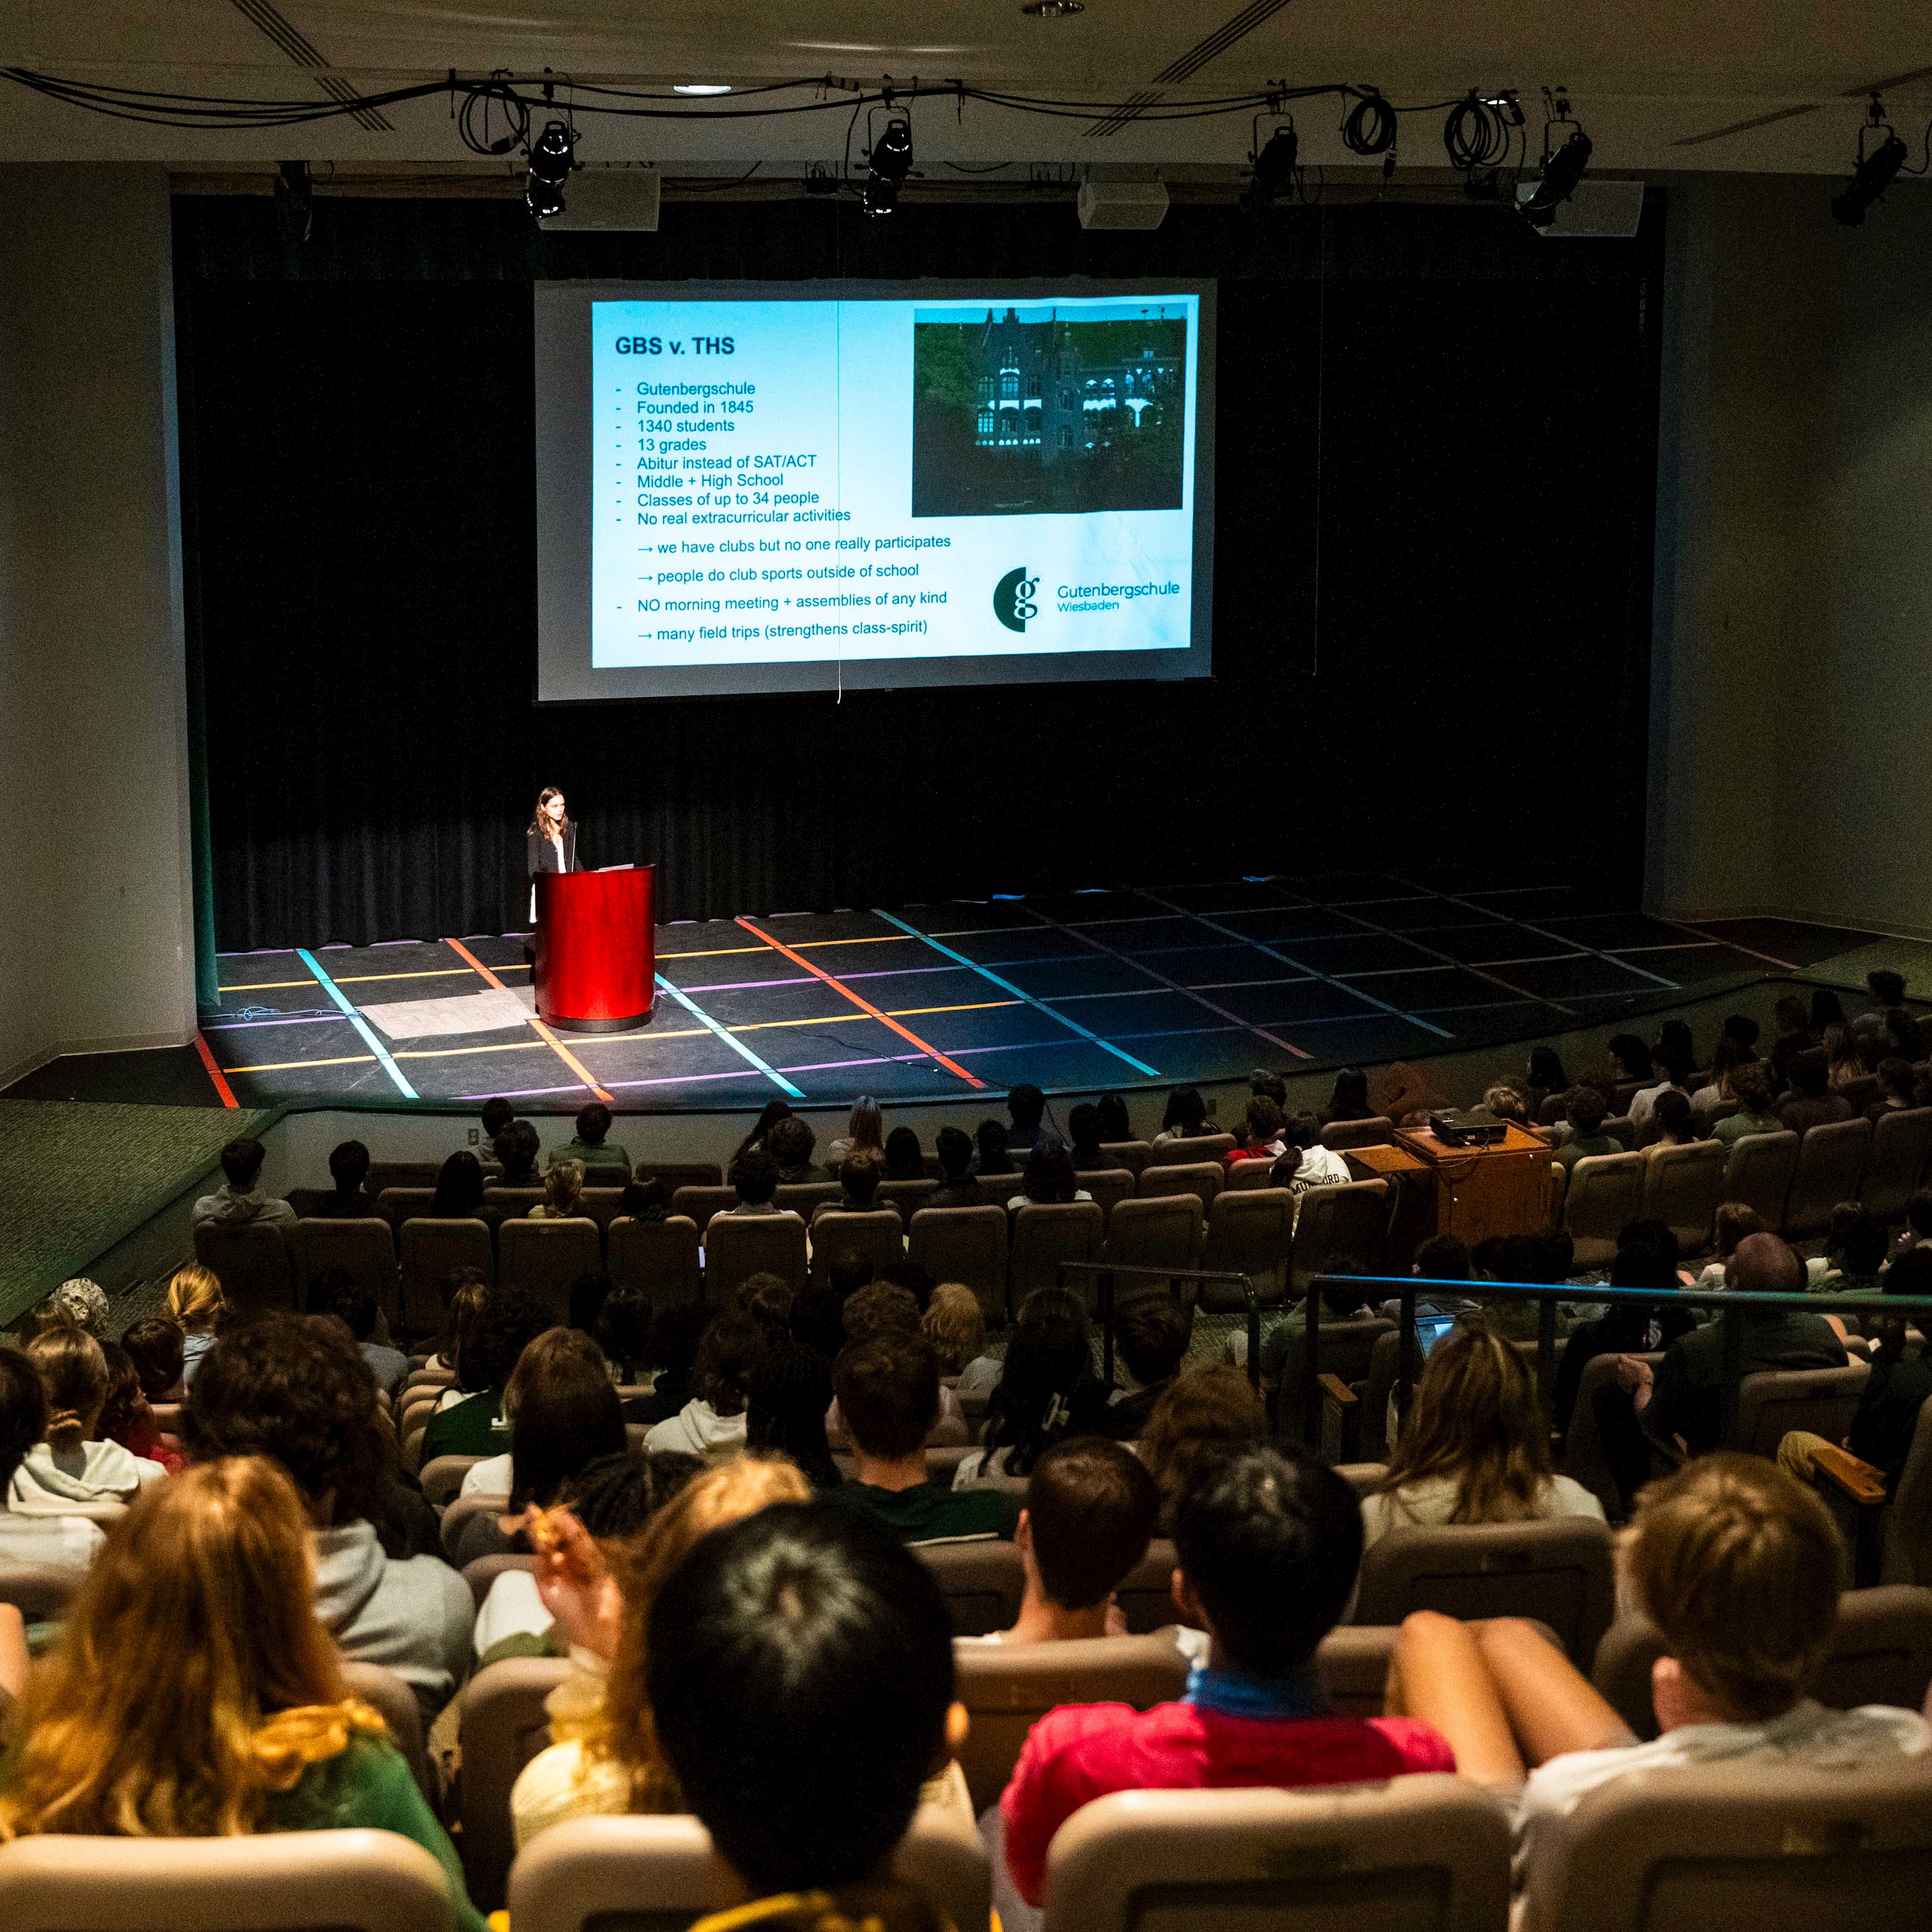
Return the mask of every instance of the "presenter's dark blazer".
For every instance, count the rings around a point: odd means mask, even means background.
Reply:
[[[575,846],[576,828],[574,822],[567,821],[562,836],[562,866],[559,868],[556,848],[549,838],[536,832],[526,832],[527,872],[532,875],[539,872],[574,872],[579,869]]]

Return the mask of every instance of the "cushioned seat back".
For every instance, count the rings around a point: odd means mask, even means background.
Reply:
[[[703,1292],[697,1224],[688,1216],[672,1215],[661,1221],[646,1221],[622,1216],[611,1222],[607,1235],[606,1270],[614,1286],[636,1287],[645,1291],[655,1308],[680,1304],[697,1299]]]
[[[306,1306],[309,1289],[317,1277],[335,1270],[344,1270],[375,1296],[382,1314],[392,1323],[399,1319],[396,1232],[386,1220],[375,1216],[359,1218],[297,1220],[286,1231],[296,1294],[301,1305]]]
[[[811,1232],[811,1274],[815,1284],[826,1285],[830,1262],[843,1254],[862,1258],[871,1262],[875,1274],[904,1257],[905,1223],[898,1208],[887,1204],[862,1214],[835,1213],[820,1215]]]
[[[510,1552],[502,1552],[473,1558],[462,1564],[462,1574],[479,1611],[485,1601],[497,1577],[512,1570],[533,1574],[538,1560],[533,1555]]]
[[[1124,1616],[1130,1634],[1146,1634],[1174,1623],[1179,1615],[1172,1594],[1172,1578],[1178,1562],[1174,1545],[1170,1539],[1158,1536],[1152,1540],[1142,1560],[1122,1582],[1115,1592],[1115,1600]]]
[[[1082,1172],[1077,1177],[1077,1186],[1090,1196],[1110,1222],[1112,1210],[1119,1202],[1135,1196],[1137,1178],[1130,1168],[1120,1167]]]
[[[1144,1168],[1162,1166],[1192,1165],[1206,1162],[1220,1165],[1222,1157],[1238,1144],[1236,1136],[1230,1132],[1190,1137],[1150,1145]]]
[[[712,1162],[667,1162],[643,1159],[633,1162],[632,1177],[634,1181],[661,1180],[674,1196],[677,1191],[686,1186],[718,1188],[724,1179],[720,1165]]]
[[[485,1912],[500,1908],[514,1850],[510,1802],[512,1786],[524,1766],[551,1742],[545,1698],[562,1681],[569,1667],[565,1659],[514,1658],[494,1664],[475,1673],[460,1694],[459,1734],[461,1759],[460,1844],[470,1898]]]
[[[773,1196],[776,1206],[798,1213],[808,1224],[814,1212],[820,1206],[841,1200],[844,1190],[838,1181],[832,1180],[780,1184]]]
[[[1009,1235],[1008,1306],[1016,1312],[1035,1288],[1055,1285],[1063,1262],[1096,1261],[1102,1250],[1104,1220],[1099,1205],[1089,1202],[1052,1205],[1028,1204],[1014,1215]]]
[[[422,1468],[418,1479],[424,1498],[434,1507],[441,1508],[458,1499],[463,1481],[470,1468],[488,1459],[479,1455],[450,1454],[436,1456]]]
[[[919,1209],[912,1218],[908,1247],[910,1258],[926,1269],[936,1282],[958,1282],[973,1288],[987,1322],[998,1326],[1006,1319],[1006,1287],[1008,1219],[1003,1205],[988,1204],[968,1208]]]
[[[1226,1171],[1218,1160],[1195,1162],[1150,1162],[1138,1178],[1136,1192],[1142,1198],[1190,1192],[1199,1197],[1204,1214],[1226,1184]]]
[[[1780,1227],[1799,1154],[1799,1136],[1786,1130],[1772,1132],[1746,1136],[1732,1142],[1724,1189],[1724,1199],[1751,1207],[1769,1229]]]
[[[596,1223],[586,1216],[555,1220],[506,1221],[500,1228],[498,1239],[499,1280],[505,1284],[523,1288],[546,1304],[560,1320],[567,1318],[570,1287],[581,1275],[602,1271],[602,1246]]]
[[[1336,1151],[1389,1144],[1393,1141],[1393,1123],[1388,1117],[1376,1116],[1358,1120],[1331,1123],[1322,1130],[1322,1145]]]
[[[1892,1502],[1886,1510],[1881,1579],[1883,1582],[1932,1585],[1932,1398],[1922,1406],[1907,1457]]]
[[[878,1184],[875,1197],[876,1204],[881,1208],[890,1208],[898,1214],[902,1223],[902,1235],[908,1226],[914,1214],[924,1204],[938,1185],[934,1180],[921,1178],[914,1180],[883,1180]]]
[[[932,1572],[946,1599],[956,1636],[976,1636],[1010,1628],[1018,1617],[1024,1586],[1024,1570],[1018,1552],[1010,1541],[990,1540],[916,1545],[915,1552]]]
[[[485,1186],[484,1206],[500,1211],[506,1219],[526,1218],[530,1208],[546,1203],[547,1191],[541,1184],[506,1185],[497,1180]]]
[[[1648,1153],[1643,1216],[1665,1222],[1676,1236],[1682,1254],[1687,1258],[1702,1253],[1711,1245],[1714,1212],[1721,1200],[1729,1156],[1722,1144],[1714,1142],[1701,1142],[1682,1146],[1661,1147]]]
[[[1607,1353],[1592,1358],[1582,1369],[1574,1409],[1568,1421],[1562,1465],[1564,1472],[1594,1494],[1610,1521],[1619,1520],[1624,1512],[1621,1492],[1606,1452],[1596,1410],[1599,1392],[1618,1390],[1617,1355]],[[1664,1360],[1661,1352],[1640,1354],[1635,1358],[1654,1368]]]
[[[1196,1267],[1204,1220],[1199,1198],[1190,1192],[1122,1201],[1114,1209],[1108,1227],[1104,1258],[1118,1265],[1188,1270]],[[1117,1285],[1117,1298],[1147,1284],[1129,1281]],[[1092,1306],[1091,1278],[1084,1285]]]
[[[1150,1144],[1143,1141],[1101,1144],[1101,1152],[1115,1166],[1128,1169],[1136,1175],[1148,1165],[1151,1152]]]
[[[1881,1114],[1874,1125],[1873,1138],[1860,1183],[1859,1200],[1868,1210],[1882,1220],[1892,1221],[1902,1218],[1911,1194],[1917,1190],[1932,1150],[1932,1108],[1915,1108]]]
[[[710,1304],[719,1306],[741,1282],[753,1274],[770,1273],[789,1282],[796,1290],[807,1285],[807,1232],[802,1221],[784,1214],[738,1216],[728,1214],[714,1217],[704,1234],[706,1295]]]
[[[1873,1134],[1870,1121],[1859,1118],[1814,1127],[1802,1136],[1796,1169],[1785,1207],[1783,1232],[1788,1239],[1801,1239],[1825,1229],[1833,1208],[1840,1202],[1855,1199]]]
[[[452,1273],[459,1268],[478,1268],[493,1284],[496,1279],[495,1253],[488,1225],[478,1219],[433,1219],[413,1216],[400,1222],[400,1327],[411,1334],[434,1334],[442,1322],[442,1287]]]
[[[1381,1338],[1396,1333],[1396,1324],[1378,1316],[1343,1321],[1324,1314],[1318,1334],[1318,1374],[1331,1374],[1349,1388],[1366,1380],[1375,1346]],[[1290,1316],[1288,1342],[1275,1407],[1274,1432],[1276,1441],[1286,1445],[1297,1446],[1304,1443],[1306,1335],[1304,1317],[1299,1310]]]
[[[1381,1180],[1329,1184],[1310,1188],[1298,1196],[1292,1251],[1289,1292],[1296,1299],[1306,1294],[1312,1280],[1343,1261],[1355,1262],[1372,1270],[1381,1262],[1388,1211],[1388,1182]]]
[[[701,1240],[706,1237],[710,1220],[716,1214],[728,1212],[738,1204],[739,1198],[735,1189],[718,1185],[682,1185],[675,1190],[670,1204],[674,1214],[690,1217],[697,1226]]]
[[[386,1187],[376,1198],[377,1210],[393,1228],[399,1228],[410,1217],[429,1217],[436,1192],[434,1187]]]
[[[0,1602],[16,1606],[26,1624],[59,1621],[86,1574],[84,1570],[69,1564],[15,1562],[0,1559]]]
[[[425,1799],[434,1807],[438,1802],[438,1792],[431,1777],[426,1754],[422,1708],[412,1688],[395,1671],[384,1666],[345,1659],[341,1667],[348,1694],[372,1706],[382,1715],[391,1738],[406,1761]]]
[[[1577,1271],[1606,1266],[1614,1258],[1617,1237],[1627,1222],[1641,1217],[1648,1166],[1647,1156],[1636,1153],[1584,1157],[1572,1164],[1565,1197],[1564,1225],[1574,1243],[1574,1269]]]
[[[1840,1369],[1757,1371],[1743,1377],[1738,1387],[1736,1445],[1750,1453],[1774,1458],[1784,1435],[1792,1430],[1808,1430],[1834,1444],[1841,1441],[1848,1430],[1870,1370],[1868,1364],[1854,1361]]]
[[[581,1191],[579,1212],[596,1222],[601,1234],[607,1234],[609,1226],[621,1212],[624,1190],[622,1186],[586,1185]]]
[[[1204,1271],[1225,1270],[1247,1274],[1261,1302],[1277,1304],[1284,1296],[1292,1251],[1294,1223],[1294,1198],[1286,1187],[1256,1191],[1227,1192],[1216,1197],[1210,1209],[1199,1265]]]
[[[194,1245],[196,1260],[217,1275],[221,1283],[224,1300],[230,1309],[242,1315],[296,1307],[288,1245],[282,1228],[256,1224],[232,1226],[205,1222],[194,1228]]]

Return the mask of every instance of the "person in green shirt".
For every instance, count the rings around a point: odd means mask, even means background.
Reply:
[[[1592,1087],[1580,1086],[1571,1089],[1565,1099],[1566,1116],[1572,1130],[1571,1136],[1556,1150],[1552,1158],[1570,1171],[1580,1160],[1587,1157],[1618,1154],[1625,1151],[1621,1142],[1601,1130],[1607,1109],[1601,1093]]]
[[[428,1850],[442,1870],[458,1932],[484,1932],[484,1920],[467,1898],[458,1858],[375,1711],[347,1694],[337,1650],[314,1614],[308,1514],[292,1480],[267,1457],[243,1456],[200,1463],[144,1492],[109,1538],[73,1604],[61,1643],[17,1690],[11,1745],[0,1771],[0,1840],[46,1833],[187,1838],[354,1827],[394,1832]]]
[[[502,1418],[502,1392],[526,1346],[548,1328],[559,1325],[550,1309],[526,1290],[508,1288],[493,1291],[473,1334],[460,1350],[457,1366],[460,1385],[474,1392],[431,1416],[423,1438],[420,1467],[443,1455],[498,1456],[509,1450],[508,1428]]]
[[[1749,1062],[1732,1069],[1724,1077],[1721,1086],[1737,1103],[1736,1112],[1716,1120],[1711,1126],[1711,1137],[1728,1148],[1746,1136],[1780,1132],[1783,1126],[1772,1107],[1769,1086],[1762,1062]]]
[[[587,1184],[592,1186],[625,1186],[631,1177],[631,1160],[624,1148],[606,1140],[614,1120],[608,1106],[595,1101],[583,1108],[576,1118],[576,1136],[551,1156],[551,1165],[568,1159],[582,1162]]]

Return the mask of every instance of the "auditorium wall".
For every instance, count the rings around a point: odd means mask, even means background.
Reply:
[[[8,820],[0,857],[0,1078],[10,1078],[56,1052],[183,1042],[194,1028],[194,963],[174,376],[171,237],[167,173],[160,166],[46,164],[0,167],[0,790]]]
[[[1932,187],[1903,179],[1859,229],[1844,229],[1828,212],[1832,182],[1737,175],[1672,184],[1665,339],[1647,889],[1654,907],[1682,915],[1772,912],[1932,936],[1932,714],[1925,676],[1932,644]]]

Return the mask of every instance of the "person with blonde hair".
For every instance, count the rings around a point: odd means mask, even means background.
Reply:
[[[826,1150],[825,1163],[827,1172],[836,1174],[838,1168],[851,1154],[868,1149],[878,1154],[883,1167],[884,1139],[881,1111],[877,1100],[869,1095],[857,1096],[851,1109],[845,1133],[835,1138]]]
[[[1154,1406],[1139,1440],[1139,1453],[1161,1490],[1162,1533],[1170,1529],[1180,1498],[1196,1478],[1216,1462],[1267,1444],[1268,1428],[1266,1413],[1243,1371],[1220,1364],[1178,1375]]]
[[[159,1463],[136,1456],[118,1442],[99,1439],[99,1421],[110,1391],[110,1376],[102,1346],[84,1330],[63,1324],[45,1330],[28,1342],[24,1353],[38,1376],[46,1401],[45,1433],[14,1471],[9,1487],[9,1508],[62,1513],[63,1506],[128,1501],[146,1484],[161,1481],[166,1472]]]
[[[204,1463],[143,1497],[112,1533],[71,1605],[61,1644],[31,1672],[13,1720],[7,1786],[0,1796],[0,1840],[48,1834],[195,1837],[350,1827],[392,1831],[428,1849],[443,1868],[459,1932],[482,1932],[482,1921],[465,1894],[459,1861],[376,1712],[346,1694],[338,1652],[314,1616],[306,1511],[290,1479],[266,1460],[250,1456]]]
[[[1394,1528],[1530,1520],[1568,1516],[1604,1516],[1600,1501],[1580,1484],[1552,1472],[1549,1436],[1532,1370],[1521,1353],[1483,1317],[1468,1318],[1434,1347],[1417,1386],[1415,1400],[1379,1486],[1361,1502],[1366,1548]]]
[[[213,1271],[197,1263],[188,1263],[177,1270],[170,1280],[166,1294],[167,1313],[182,1327],[185,1338],[182,1376],[184,1388],[190,1384],[202,1358],[213,1345],[226,1309],[220,1282]]]
[[[998,1384],[1001,1368],[998,1360],[985,1353],[986,1329],[984,1316],[976,1293],[970,1288],[960,1282],[944,1282],[935,1286],[920,1325],[938,1355],[943,1381],[950,1381],[957,1394],[986,1394]]]
[[[683,1802],[658,1746],[646,1686],[648,1621],[659,1588],[709,1533],[777,1502],[806,1502],[812,1492],[806,1478],[790,1461],[746,1457],[697,1476],[653,1515],[636,1538],[602,1547],[568,1512],[551,1514],[537,1573],[538,1592],[568,1644],[575,1673],[550,1699],[553,1743],[524,1766],[511,1792],[512,1816],[518,1850],[548,1827],[577,1816],[679,1811]]]
[[[584,1213],[581,1197],[585,1180],[585,1165],[580,1160],[572,1159],[556,1161],[545,1172],[543,1178],[546,1200],[530,1207],[527,1218],[533,1220],[560,1220],[580,1217]]]

